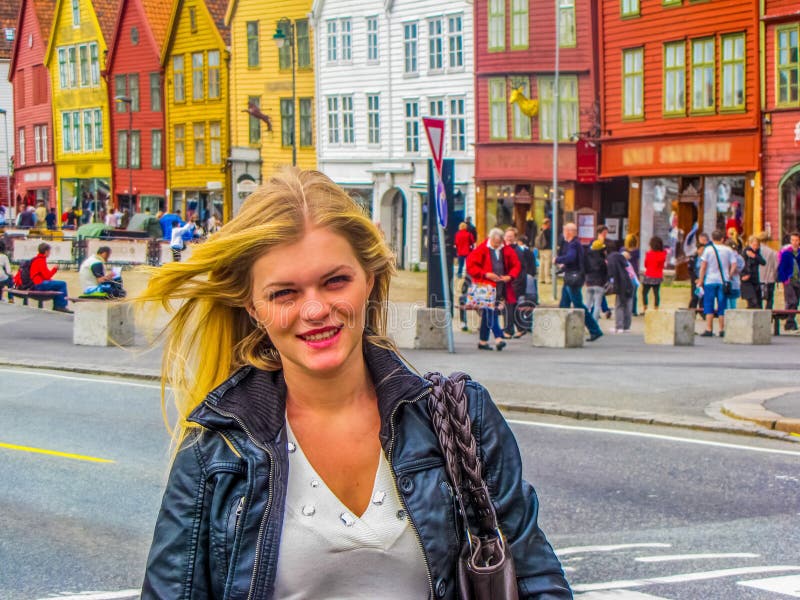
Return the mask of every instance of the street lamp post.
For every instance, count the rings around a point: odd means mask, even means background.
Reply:
[[[555,0],[555,63],[554,67],[552,117],[553,154],[552,193],[551,207],[552,211],[552,220],[551,242],[553,257],[557,256],[558,250],[558,166],[559,128],[560,95],[559,90],[560,52],[560,0]],[[557,287],[557,276],[553,272],[552,281],[553,300],[558,300]]]
[[[129,186],[128,190],[129,204],[128,209],[132,211],[134,210],[133,201],[133,188],[132,181],[133,177],[132,158],[132,121],[133,117],[132,112],[132,98],[129,96],[119,95],[114,98],[116,102],[120,102],[127,104],[127,108],[129,116],[129,124],[127,144],[128,145],[127,154],[127,163],[129,174]]]
[[[291,64],[292,74],[292,129],[291,133],[292,153],[292,165],[296,167],[297,161],[297,145],[295,132],[297,128],[296,107],[296,67],[295,44],[295,30],[294,23],[289,19],[284,17],[279,20],[277,29],[273,37],[277,47],[281,50],[288,43],[290,47]]]
[[[7,198],[9,214],[9,218],[13,216],[12,211],[13,210],[12,206],[10,182],[11,166],[9,146],[8,135],[8,115],[6,109],[0,108],[0,113],[4,118],[4,131],[6,171],[6,182]]]

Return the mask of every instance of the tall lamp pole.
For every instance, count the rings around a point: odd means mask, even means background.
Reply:
[[[133,205],[133,188],[132,181],[133,177],[132,158],[132,121],[133,117],[132,112],[132,97],[123,95],[119,95],[114,98],[116,102],[126,103],[129,116],[129,123],[127,145],[127,163],[129,174],[129,179],[128,198],[130,205],[128,209],[132,211],[136,211]]]
[[[12,213],[13,208],[12,206],[10,182],[11,169],[11,165],[8,136],[8,115],[6,109],[0,108],[0,113],[4,118],[4,130],[6,173],[6,184],[8,208],[9,212],[9,217],[13,216]]]
[[[560,101],[559,86],[560,54],[560,0],[555,0],[555,58],[553,88],[553,114],[552,118],[553,136],[553,149],[552,198],[551,202],[552,216],[551,244],[554,258],[558,251],[558,170],[559,122]],[[557,276],[553,273],[552,281],[553,299],[558,300],[557,287]]]
[[[292,156],[292,165],[296,167],[297,161],[297,143],[295,134],[297,127],[296,79],[295,33],[294,23],[289,19],[285,17],[279,20],[277,29],[273,37],[277,47],[281,49],[288,43],[290,47],[291,64],[292,74],[292,129],[291,134]]]

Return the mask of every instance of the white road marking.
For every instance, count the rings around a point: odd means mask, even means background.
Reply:
[[[59,374],[44,371],[11,369],[0,367],[0,371],[13,374],[28,375],[39,377],[48,377],[58,379],[65,379],[75,381],[119,385],[125,385],[131,387],[136,387],[160,390],[160,384],[152,384],[138,383],[123,379],[121,374],[120,378],[108,379],[78,376]]]
[[[759,554],[747,553],[712,553],[708,554],[694,554],[672,555],[636,557],[635,561],[647,563],[678,561],[704,559],[731,558],[756,558],[760,556]]]
[[[794,565],[780,565],[776,566],[746,567],[693,573],[677,574],[677,575],[629,580],[621,580],[601,583],[577,584],[572,586],[574,592],[583,592],[641,587],[650,585],[663,584],[681,583],[760,573],[768,573],[786,571],[800,571],[800,566]]]
[[[114,592],[96,592],[98,591],[83,592],[76,594],[55,595],[37,599],[40,600],[61,600],[65,599],[80,600],[112,600],[133,598],[137,598],[141,595],[141,590],[135,589],[130,589]]]
[[[792,597],[800,598],[800,576],[793,575],[789,576],[762,579],[758,580],[744,581],[737,582],[738,585],[779,593]]]
[[[765,448],[726,443],[684,438],[643,432],[611,429],[537,422],[521,420],[508,419],[507,422],[515,424],[547,428],[604,433],[614,435],[640,437],[684,443],[717,447],[763,453],[777,454],[800,457],[800,452],[794,451]]]
[[[668,600],[668,599],[630,590],[610,590],[606,591],[600,591],[577,594],[576,599],[585,600]]]
[[[611,552],[621,550],[640,548],[671,548],[673,545],[666,543],[633,543],[629,544],[605,545],[567,547],[560,549],[556,549],[556,553],[559,557],[572,554],[580,554],[594,552]]]

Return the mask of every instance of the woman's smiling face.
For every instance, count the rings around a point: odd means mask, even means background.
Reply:
[[[311,228],[299,242],[272,249],[257,260],[251,270],[253,292],[251,313],[265,329],[281,357],[284,368],[296,368],[309,374],[333,375],[355,356],[353,351],[361,352],[361,342],[366,322],[367,302],[375,280],[362,268],[349,242],[343,237],[325,228]]]

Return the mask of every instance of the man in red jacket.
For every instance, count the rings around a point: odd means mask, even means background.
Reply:
[[[67,285],[64,281],[52,279],[55,274],[58,270],[57,266],[50,269],[46,263],[51,251],[51,246],[45,242],[38,245],[38,254],[31,260],[30,267],[30,277],[34,284],[32,289],[39,291],[56,291],[60,294],[54,298],[54,310],[59,312],[70,313],[74,312],[67,308]]]
[[[496,287],[497,292],[496,297],[498,302],[505,298],[507,302],[516,303],[516,296],[510,282],[518,276],[522,266],[513,248],[504,244],[504,234],[502,230],[495,228],[490,231],[488,239],[473,250],[467,258],[467,271],[475,284],[480,285],[490,285]],[[488,343],[490,330],[494,334],[496,342],[495,347],[499,352],[507,345],[503,339],[503,331],[499,324],[496,308],[483,308],[481,312],[481,319],[478,348],[484,350],[492,350]]]

